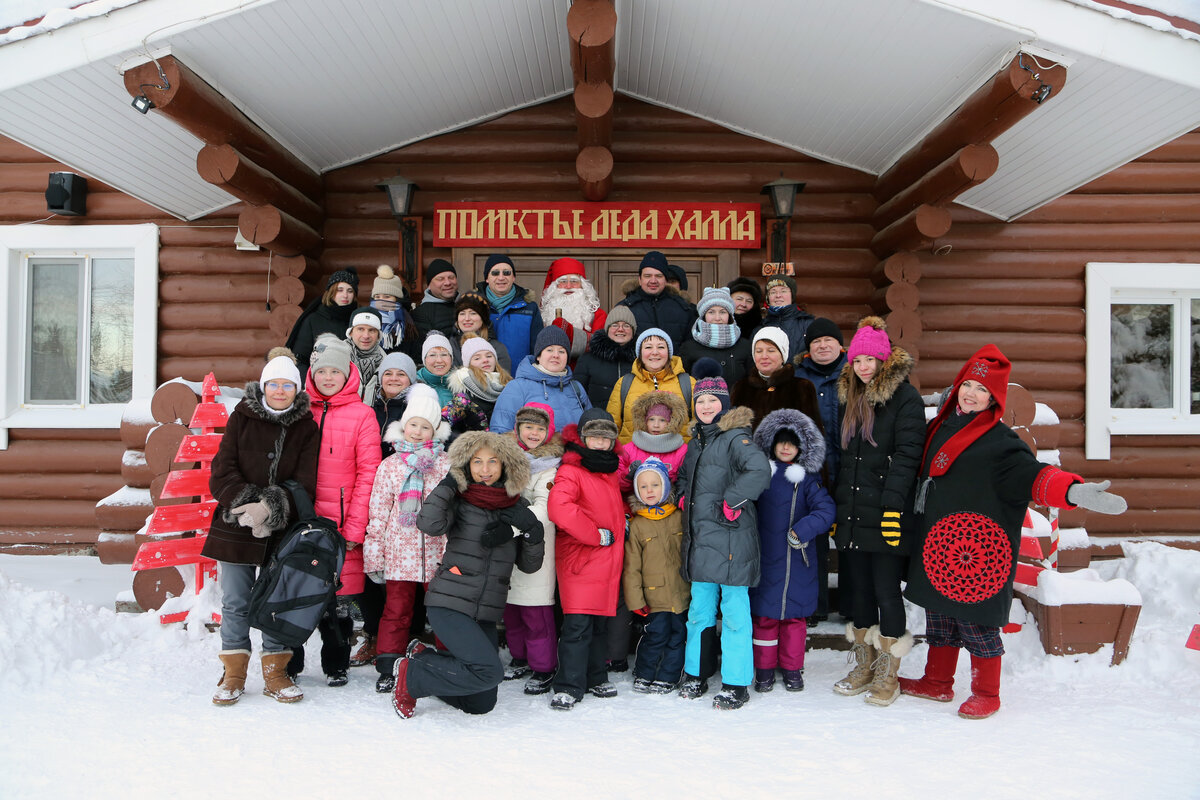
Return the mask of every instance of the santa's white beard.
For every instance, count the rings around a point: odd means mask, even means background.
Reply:
[[[557,317],[557,312],[561,311],[562,318],[575,328],[570,354],[572,358],[576,358],[583,353],[592,332],[591,327],[595,313],[599,306],[598,296],[590,283],[584,282],[584,287],[566,295],[566,290],[553,286],[544,291],[541,302],[541,312],[544,324],[551,325]]]

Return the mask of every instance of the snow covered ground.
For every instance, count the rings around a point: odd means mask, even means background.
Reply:
[[[209,700],[220,673],[217,635],[159,624],[153,615],[114,614],[111,601],[130,586],[128,567],[106,566],[91,558],[0,556],[0,798],[285,797],[352,797],[363,790],[391,795],[459,797],[478,790],[490,797],[673,797],[1200,798],[1200,653],[1183,647],[1191,626],[1200,620],[1200,554],[1147,543],[1130,545],[1127,560],[1100,565],[1105,577],[1126,577],[1142,592],[1144,607],[1127,661],[1110,668],[1111,647],[1079,657],[1046,657],[1032,626],[1007,637],[1001,712],[988,721],[965,721],[956,716],[957,703],[941,704],[904,697],[885,709],[829,691],[846,670],[845,653],[809,652],[804,693],[756,695],[741,712],[718,713],[706,702],[633,695],[628,674],[616,677],[621,696],[607,701],[588,697],[570,714],[550,711],[546,698],[526,698],[515,683],[504,684],[496,711],[484,717],[468,717],[433,700],[421,700],[415,718],[402,721],[373,689],[373,669],[353,669],[349,686],[330,690],[319,673],[317,652],[309,652],[304,701],[291,707],[263,698],[255,661],[245,698],[233,708],[215,708]],[[926,652],[922,645],[903,663],[901,674],[919,676]],[[957,678],[960,697],[969,683],[968,658],[961,658]]]

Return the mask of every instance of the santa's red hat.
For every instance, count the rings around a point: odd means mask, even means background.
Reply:
[[[586,280],[586,273],[584,265],[576,259],[568,257],[563,257],[554,261],[547,272],[543,288],[544,291],[560,278],[569,275],[577,275]]]

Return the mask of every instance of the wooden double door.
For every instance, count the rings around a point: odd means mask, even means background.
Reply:
[[[596,288],[603,309],[609,309],[625,297],[620,287],[626,280],[637,277],[644,250],[604,250],[596,249],[553,251],[543,249],[513,250],[454,248],[452,261],[459,270],[461,291],[469,268],[471,286],[485,279],[484,266],[489,255],[495,252],[503,252],[511,258],[515,268],[517,283],[541,296],[546,274],[552,262],[563,256],[571,256],[584,264],[588,278]],[[683,267],[688,276],[689,289],[687,293],[693,303],[700,298],[705,286],[723,286],[738,275],[739,250],[700,251],[680,250],[666,250],[668,262]]]

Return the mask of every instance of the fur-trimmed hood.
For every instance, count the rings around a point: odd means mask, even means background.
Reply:
[[[469,474],[469,462],[471,457],[480,447],[487,446],[494,450],[499,456],[503,469],[503,485],[506,492],[510,497],[520,496],[530,479],[530,470],[528,461],[513,437],[486,431],[470,431],[460,435],[450,447],[448,453],[451,465],[448,474],[453,477],[460,492],[465,491],[471,481]]]
[[[891,355],[878,368],[875,375],[865,389],[867,400],[873,405],[882,405],[892,398],[899,386],[906,382],[914,364],[911,355],[901,347],[893,345]],[[850,380],[858,380],[853,370],[853,364],[848,361],[843,368],[838,383],[838,395],[840,403],[845,403],[848,395]]]
[[[246,383],[244,397],[242,403],[238,407],[244,409],[245,414],[271,422],[275,422],[284,427],[289,427],[298,420],[309,416],[311,404],[309,395],[303,390],[298,390],[292,407],[280,414],[273,414],[266,409],[261,386],[258,381]]]
[[[640,395],[634,400],[631,410],[634,430],[646,431],[646,418],[649,410],[653,405],[660,404],[667,405],[671,413],[671,423],[667,433],[683,433],[689,420],[688,410],[681,396],[674,392],[655,390]]]
[[[754,413],[750,408],[743,406],[734,406],[717,421],[716,425],[722,433],[736,428],[753,427]],[[697,420],[692,426],[693,436],[697,436],[699,429],[705,425]]]
[[[620,287],[620,291],[627,297],[633,294],[640,289],[640,281],[638,277],[632,277],[625,280]],[[670,294],[678,296],[681,300],[684,299],[680,291],[669,284],[665,284],[662,294]]]
[[[531,450],[524,451],[528,456],[535,459],[546,458],[561,458],[564,453],[564,447],[561,433],[556,432],[554,436],[543,442],[542,444]],[[515,430],[512,436],[516,436]]]
[[[753,434],[753,440],[765,453],[770,461],[774,472],[776,463],[773,453],[773,441],[780,431],[789,430],[800,440],[800,452],[795,463],[788,466],[789,479],[794,483],[791,466],[800,466],[803,472],[819,474],[824,462],[826,442],[817,425],[810,417],[795,409],[779,409],[766,415]]]

